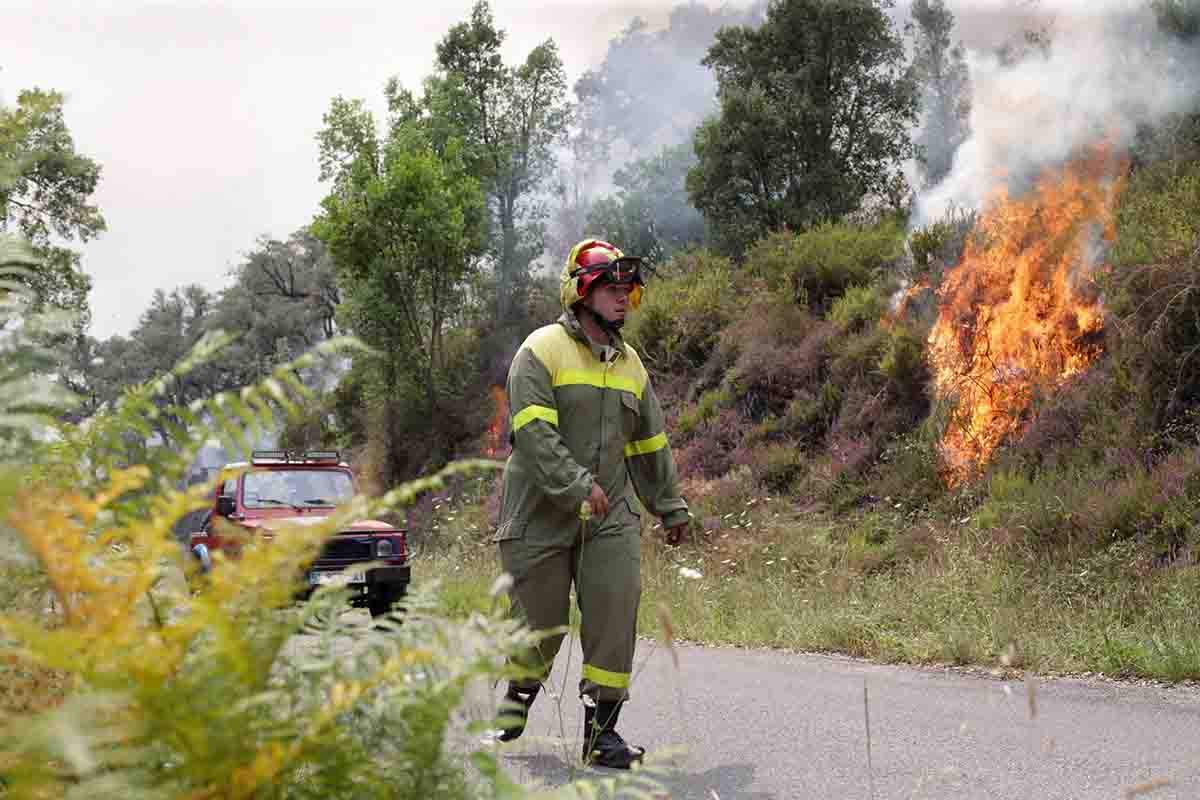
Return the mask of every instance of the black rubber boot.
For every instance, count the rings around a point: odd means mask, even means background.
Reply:
[[[585,705],[584,738],[582,757],[586,765],[619,769],[629,769],[634,763],[641,762],[645,752],[643,748],[629,745],[615,730],[620,711],[621,702],[598,702],[593,705]]]
[[[520,687],[510,682],[500,708],[500,716],[510,718],[513,725],[501,729],[496,738],[502,742],[512,741],[520,737],[525,729],[529,709],[541,690],[541,684],[528,688]]]

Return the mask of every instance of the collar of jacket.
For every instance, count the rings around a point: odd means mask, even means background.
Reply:
[[[557,321],[562,325],[573,338],[588,345],[594,357],[603,364],[606,360],[604,356],[605,346],[597,344],[588,337],[574,312],[568,310],[563,312]],[[610,334],[611,348],[615,350],[618,358],[625,356],[625,345],[622,338],[617,334]]]

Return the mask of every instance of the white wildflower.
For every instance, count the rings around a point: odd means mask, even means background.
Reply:
[[[678,573],[681,578],[696,580],[702,579],[703,575],[700,571],[687,567],[682,566],[678,568]]]

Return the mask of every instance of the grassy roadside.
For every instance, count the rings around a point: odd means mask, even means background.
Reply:
[[[781,501],[765,501],[728,520],[727,527],[668,552],[648,530],[643,547],[643,596],[640,630],[648,634],[659,629],[659,607],[669,608],[676,638],[707,643],[836,652],[883,661],[1028,668],[1043,673],[1100,673],[1111,676],[1180,680],[1200,677],[1200,570],[1193,566],[1146,569],[1148,555],[1124,540],[1079,559],[1051,559],[1015,547],[996,544],[996,531],[974,525],[971,520],[914,520],[900,512],[859,514],[836,521],[801,519]],[[453,545],[429,548],[415,573],[419,580],[441,580],[444,609],[452,615],[491,605],[488,592],[499,571],[493,546],[464,539]],[[928,533],[923,552],[888,562],[872,542],[877,530],[923,527]]]

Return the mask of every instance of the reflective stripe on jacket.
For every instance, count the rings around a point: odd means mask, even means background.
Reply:
[[[662,410],[637,352],[618,338],[608,349],[590,342],[572,313],[566,312],[554,323],[532,333],[517,352],[509,371],[507,388],[513,449],[505,468],[500,526],[496,539],[525,538],[568,544],[579,530],[579,512],[594,480],[603,488],[613,508],[622,501],[636,515],[635,497],[668,528],[686,522],[690,516],[685,501],[679,496],[675,466],[665,432]],[[614,514],[611,508],[607,519],[594,521],[592,530],[598,534],[619,532],[608,528],[629,524],[630,514]]]

